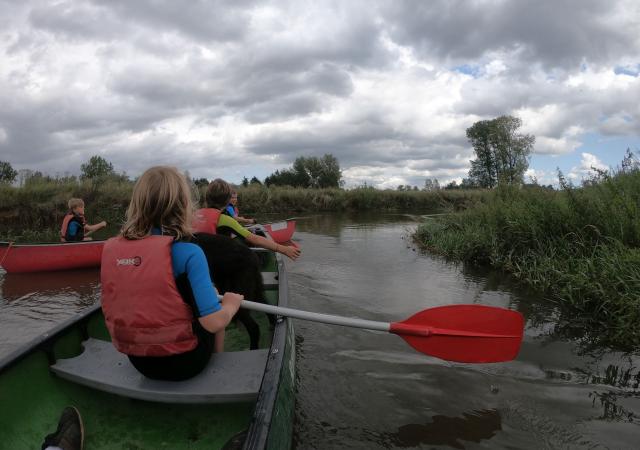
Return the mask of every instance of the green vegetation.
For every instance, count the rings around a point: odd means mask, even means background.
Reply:
[[[112,231],[123,222],[134,183],[119,175],[102,176],[99,183],[89,179],[78,180],[74,177],[56,179],[49,177],[32,177],[21,187],[0,185],[0,239],[26,242],[43,241],[57,241],[60,223],[67,210],[67,200],[73,196],[85,200],[87,220],[92,224],[106,219]],[[310,189],[286,187],[269,187],[256,183],[249,183],[246,188],[242,187],[238,190],[240,208],[245,213],[253,215],[263,213],[368,210],[430,211],[439,210],[458,210],[466,208],[480,199],[482,195],[481,191],[450,190],[401,192],[392,190],[379,190],[368,187],[345,190],[337,188],[327,189]],[[194,188],[194,196],[203,199],[207,183],[198,183]]]
[[[424,247],[454,260],[477,264],[486,264],[509,273],[526,284],[545,292],[547,296],[564,307],[567,323],[587,331],[589,343],[627,350],[640,348],[640,256],[640,164],[629,151],[622,167],[613,173],[599,172],[579,188],[571,186],[560,173],[561,190],[557,191],[537,186],[519,187],[505,185],[487,193],[480,202],[463,212],[431,219],[418,228],[414,238]]]
[[[0,161],[0,184],[11,184],[15,179],[17,175],[17,171],[13,169],[13,168],[9,162]]]
[[[319,189],[309,189],[286,187],[268,187],[250,184],[247,188],[242,188],[238,191],[240,207],[244,211],[252,213],[263,213],[285,211],[298,211],[302,212],[325,211],[393,210],[406,211],[458,210],[466,208],[480,199],[482,195],[482,191],[408,191],[380,190],[369,187],[363,187],[347,190],[337,188]]]
[[[22,188],[0,184],[0,239],[27,242],[59,241],[59,228],[63,218],[68,210],[67,203],[70,198],[75,197],[82,198],[86,205],[86,215],[90,223],[95,223],[105,219],[110,225],[122,223],[129,200],[133,183],[122,179],[117,175],[112,178],[103,178],[99,184],[88,179],[80,181],[73,177],[69,178],[53,179],[49,177],[37,177],[29,179]]]

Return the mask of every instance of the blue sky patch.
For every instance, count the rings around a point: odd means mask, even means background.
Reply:
[[[637,77],[640,75],[640,64],[636,64],[634,67],[634,65],[626,66],[616,66],[614,69],[614,73],[618,75],[621,74]]]

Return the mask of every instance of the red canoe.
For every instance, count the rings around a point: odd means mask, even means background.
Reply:
[[[286,221],[273,223],[264,225],[265,230],[266,230],[275,242],[283,244],[291,240],[296,228],[296,220],[288,220]]]
[[[50,271],[92,267],[100,267],[102,251],[105,241],[83,241],[85,242],[40,244],[18,244],[7,242],[0,242],[0,267],[4,268],[8,273],[16,273]]]

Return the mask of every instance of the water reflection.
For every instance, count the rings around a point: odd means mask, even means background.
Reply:
[[[316,234],[340,238],[345,230],[353,227],[361,229],[365,229],[369,227],[382,227],[386,224],[396,224],[404,221],[407,225],[416,224],[422,219],[420,213],[413,214],[401,213],[391,213],[381,214],[378,212],[345,212],[343,213],[327,213],[315,214],[302,217],[296,221],[296,229],[303,232],[310,231]]]
[[[43,296],[54,296],[62,294],[73,295],[85,300],[89,297],[93,300],[93,294],[98,283],[100,274],[99,269],[87,269],[49,272],[27,273],[5,273],[1,280],[0,291],[0,297],[8,302],[16,301],[23,297],[35,294]]]
[[[595,407],[599,403],[602,408],[602,414],[598,419],[610,421],[635,422],[640,423],[638,416],[635,412],[628,409],[623,406],[618,404],[618,399],[640,398],[639,394],[625,393],[619,393],[610,391],[606,392],[600,392],[594,391],[588,395],[593,399],[593,406]]]
[[[440,415],[433,416],[431,422],[426,424],[409,424],[401,426],[396,433],[388,434],[384,437],[389,444],[399,448],[416,447],[423,444],[432,445],[443,445],[463,450],[465,446],[461,441],[478,443],[484,440],[491,439],[496,433],[502,429],[500,413],[496,410],[487,410],[473,411],[469,413],[463,413],[461,417],[451,417]]]
[[[54,325],[92,305],[99,297],[99,269],[84,269],[82,270],[18,274],[8,273],[0,274],[0,336],[0,357],[34,338]]]

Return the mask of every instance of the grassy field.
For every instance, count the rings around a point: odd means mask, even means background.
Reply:
[[[420,245],[453,260],[488,265],[511,274],[524,283],[541,291],[562,306],[569,325],[567,329],[589,330],[586,337],[592,344],[626,350],[637,350],[640,346],[640,222],[640,170],[636,166],[610,174],[602,174],[583,187],[575,188],[561,179],[562,190],[556,191],[539,187],[515,188],[500,188],[488,194],[475,206],[459,213],[430,219],[418,228],[414,238]]]
[[[36,183],[21,188],[0,185],[0,239],[28,242],[57,241],[59,226],[67,210],[67,200],[73,196],[85,200],[87,220],[93,224],[105,219],[110,224],[110,231],[118,228],[123,222],[133,186],[133,182],[107,179],[99,182],[85,181],[81,182],[51,181]],[[238,190],[240,208],[243,215],[259,216],[268,213],[377,210],[388,211],[428,211],[441,210],[452,211],[464,209],[479,201],[483,191],[443,190],[433,192],[380,190],[365,188],[347,190],[339,189],[308,189],[280,187],[249,186]],[[198,189],[194,187],[193,197],[198,201],[204,198],[204,187]]]

